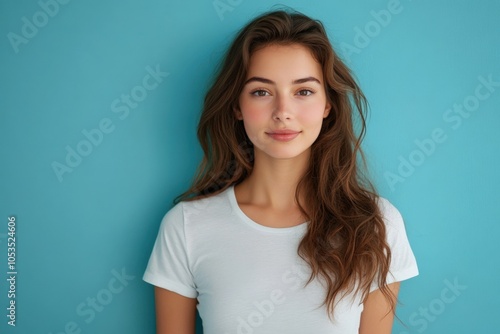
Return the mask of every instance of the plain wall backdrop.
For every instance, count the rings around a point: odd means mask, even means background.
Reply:
[[[171,207],[173,198],[186,189],[202,156],[195,132],[203,99],[218,63],[236,32],[250,19],[277,4],[263,0],[131,1],[71,1],[67,0],[7,1],[0,2],[0,137],[0,333],[115,333],[132,334],[155,333],[153,287],[141,280],[161,219]],[[405,219],[408,236],[419,264],[420,276],[402,283],[398,316],[405,325],[396,321],[393,333],[494,333],[500,326],[498,301],[500,265],[498,238],[500,231],[499,203],[500,95],[500,1],[488,0],[473,1],[387,0],[365,1],[295,1],[280,2],[322,21],[336,50],[353,70],[370,103],[367,135],[364,146],[370,165],[371,174],[381,194],[395,204]],[[8,222],[15,216],[16,239],[15,262],[15,298],[7,296],[11,285],[8,264]],[[10,303],[15,300],[16,327],[7,324]]]

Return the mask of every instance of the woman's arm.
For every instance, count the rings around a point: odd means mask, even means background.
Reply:
[[[393,326],[394,313],[390,310],[390,304],[380,290],[378,289],[371,292],[364,303],[364,308],[361,317],[359,334],[390,334]],[[388,285],[394,296],[394,300],[396,300],[399,290],[400,282],[396,282]]]
[[[197,299],[195,298],[189,298],[168,290],[155,286],[156,323],[157,328],[156,333],[159,334],[195,334],[196,311]]]

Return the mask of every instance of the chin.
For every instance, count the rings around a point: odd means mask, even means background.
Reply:
[[[303,149],[299,149],[287,148],[285,149],[281,148],[283,149],[267,150],[261,152],[266,155],[275,159],[291,159],[300,157],[301,155],[306,153],[306,151],[310,148]]]

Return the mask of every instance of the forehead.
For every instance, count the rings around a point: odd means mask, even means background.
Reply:
[[[281,45],[271,44],[258,49],[251,55],[248,68],[248,77],[255,75],[259,75],[263,76],[270,75],[277,75],[287,77],[301,77],[314,75],[322,78],[322,71],[320,63],[314,57],[309,48],[300,44]]]

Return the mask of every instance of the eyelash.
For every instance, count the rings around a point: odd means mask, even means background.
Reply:
[[[266,96],[257,95],[254,93],[263,92],[267,92],[266,90],[262,89],[257,89],[249,93],[253,96],[258,97],[264,97]],[[305,91],[310,92],[309,94],[305,95],[300,95],[299,93],[299,96],[310,96],[314,94],[315,92],[313,90],[307,89],[302,89],[298,91],[301,92]]]

